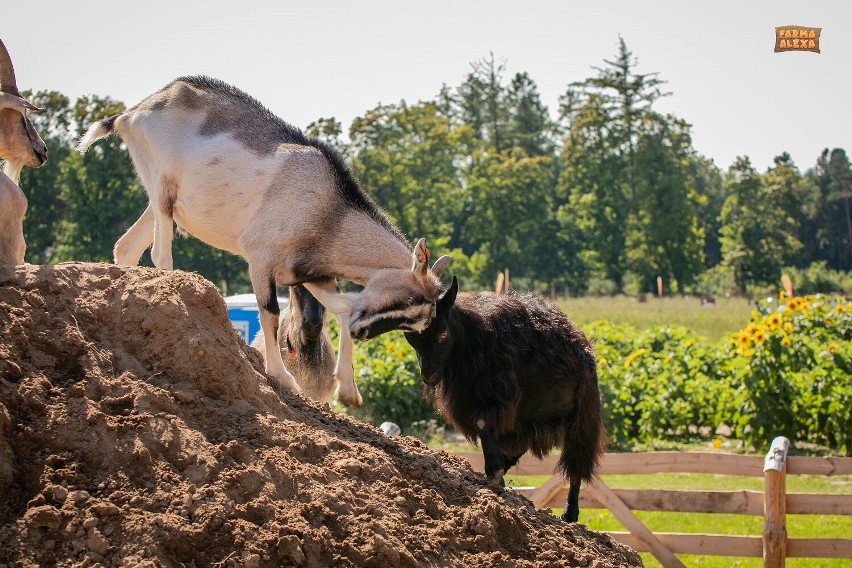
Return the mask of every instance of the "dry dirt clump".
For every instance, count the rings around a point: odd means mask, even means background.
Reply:
[[[389,439],[379,431],[285,393],[279,399],[257,364],[259,357],[233,334],[222,299],[211,284],[196,274],[94,264],[66,264],[54,266],[0,267],[0,566],[483,566],[641,566],[638,554],[600,534],[561,522],[511,491],[491,489],[466,464],[443,452],[432,451],[413,438]]]

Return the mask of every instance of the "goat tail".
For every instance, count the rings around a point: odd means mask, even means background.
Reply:
[[[114,131],[114,123],[119,114],[96,122],[91,125],[81,139],[75,149],[80,153],[85,153],[90,146],[96,141],[110,134]]]
[[[585,350],[581,350],[581,374],[575,397],[575,404],[573,414],[565,419],[562,452],[557,466],[567,480],[581,480],[588,482],[594,477],[597,467],[606,447],[606,435],[603,425],[602,408],[598,385],[596,367],[594,356]]]

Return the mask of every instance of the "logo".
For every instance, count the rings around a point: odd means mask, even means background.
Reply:
[[[819,40],[822,28],[807,27],[799,26],[783,26],[775,28],[775,35],[776,39],[774,52],[801,51],[806,51],[820,53],[819,44]]]

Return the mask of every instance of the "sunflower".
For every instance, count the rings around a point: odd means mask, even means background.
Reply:
[[[780,314],[776,313],[772,313],[767,319],[768,324],[770,330],[774,330],[779,328],[783,322],[783,319]]]
[[[791,347],[792,343],[788,336],[784,336],[781,340],[781,345],[786,348],[787,348]]]
[[[792,333],[793,331],[793,326],[791,322],[788,321],[783,324],[783,328],[786,333]]]
[[[828,345],[826,349],[829,353],[834,354],[838,349],[838,347],[837,343],[833,342]]]
[[[787,310],[793,312],[800,308],[800,302],[798,298],[791,298],[786,301],[786,306]]]
[[[748,346],[751,342],[752,334],[743,331],[739,333],[737,340],[737,344],[739,348],[744,348]]]
[[[766,340],[766,332],[762,330],[760,330],[754,334],[752,338],[755,344],[758,345],[762,345]]]
[[[837,314],[841,314],[845,312],[846,310],[846,308],[841,304],[839,304],[835,306],[835,311]]]

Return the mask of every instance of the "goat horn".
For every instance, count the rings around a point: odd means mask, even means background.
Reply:
[[[8,93],[0,92],[0,109],[8,108],[24,112],[27,110],[42,111],[46,109],[36,106],[24,99]]]
[[[14,70],[10,56],[2,40],[0,40],[0,91],[15,95],[16,96],[20,96],[16,83]]]
[[[433,265],[431,270],[436,276],[440,277],[442,273],[445,268],[452,260],[450,256],[444,255],[439,258]]]

